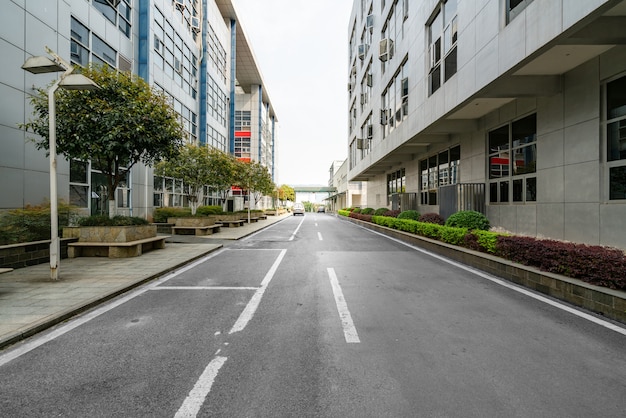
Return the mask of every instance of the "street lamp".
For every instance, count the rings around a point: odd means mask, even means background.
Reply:
[[[59,280],[59,256],[60,244],[58,230],[57,174],[56,129],[55,91],[60,87],[70,90],[91,90],[100,88],[95,82],[82,74],[72,74],[74,67],[68,63],[46,46],[46,51],[52,58],[41,56],[32,57],[28,58],[21,68],[34,74],[57,72],[63,71],[63,73],[50,88],[48,92],[49,120],[49,142],[50,164],[50,202],[51,224],[50,263],[50,276],[52,280]]]

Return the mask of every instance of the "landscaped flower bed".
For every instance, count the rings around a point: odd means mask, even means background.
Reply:
[[[588,283],[615,289],[626,289],[626,256],[622,250],[598,245],[589,245],[505,234],[491,231],[454,227],[416,221],[411,219],[400,219],[388,216],[365,215],[348,210],[339,210],[338,214],[425,237],[470,249],[487,253],[542,270],[581,280]]]

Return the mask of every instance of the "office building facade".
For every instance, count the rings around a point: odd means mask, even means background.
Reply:
[[[436,212],[446,216],[459,210],[473,209],[485,212],[493,225],[514,233],[626,248],[626,145],[623,126],[626,119],[626,50],[624,32],[626,21],[626,2],[611,0],[430,0],[416,3],[405,0],[355,0],[349,26],[350,71],[348,75],[349,106],[348,177],[351,181],[367,181],[368,206]]]
[[[0,76],[3,112],[0,121],[0,134],[4,139],[0,156],[0,174],[4,179],[0,185],[0,209],[20,208],[29,204],[38,204],[49,198],[49,176],[48,159],[43,151],[38,151],[28,139],[32,135],[19,130],[18,126],[33,116],[28,99],[33,87],[43,87],[57,75],[33,75],[21,70],[20,66],[29,56],[46,55],[44,47],[49,47],[73,65],[86,66],[90,63],[106,64],[121,71],[131,71],[168,96],[184,129],[187,142],[213,147],[237,156],[235,133],[237,95],[252,91],[264,90],[256,99],[265,112],[251,114],[251,122],[261,127],[259,117],[274,128],[261,138],[264,153],[262,159],[255,153],[250,160],[262,161],[273,174],[276,117],[247,39],[230,0],[32,0],[22,1],[8,0],[1,18],[0,47],[5,57],[5,70]],[[178,179],[155,177],[151,167],[136,165],[129,170],[126,181],[117,189],[116,204],[118,213],[150,218],[155,206],[187,206],[182,182]],[[58,158],[58,197],[93,214],[106,212],[106,183],[101,173],[87,161],[70,161]],[[219,204],[214,191],[207,187],[203,198],[205,204]],[[259,132],[253,129],[251,140],[258,144]]]

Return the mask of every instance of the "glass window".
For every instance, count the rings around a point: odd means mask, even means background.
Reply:
[[[117,52],[96,35],[93,35],[93,53],[97,55],[101,60],[103,60],[111,66],[116,67],[117,59]]]
[[[536,202],[536,179],[534,175],[536,171],[537,154],[536,133],[536,113],[489,132],[488,137],[488,159],[489,179],[493,180],[489,187],[491,203],[508,203],[510,197],[513,202]]]

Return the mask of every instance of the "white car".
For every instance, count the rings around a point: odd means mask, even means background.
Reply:
[[[301,203],[295,203],[293,207],[293,214],[294,216],[299,214],[304,216],[305,209],[303,204]]]

